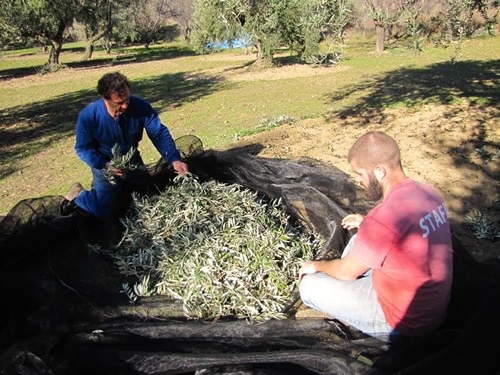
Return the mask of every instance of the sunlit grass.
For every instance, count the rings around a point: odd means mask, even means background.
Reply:
[[[25,179],[32,174],[35,181],[40,168],[46,168],[49,180],[36,192],[40,195],[61,193],[77,178],[88,184],[91,178],[73,152],[74,128],[78,111],[97,97],[95,89],[97,81],[106,71],[120,70],[132,80],[132,92],[145,98],[157,109],[164,124],[168,126],[175,138],[188,134],[199,136],[207,148],[217,148],[228,144],[238,135],[254,131],[263,118],[273,118],[284,115],[299,119],[332,116],[346,110],[356,111],[382,108],[417,107],[422,104],[437,103],[485,103],[494,88],[494,80],[471,76],[471,81],[458,80],[473,67],[481,74],[477,61],[488,63],[491,69],[500,54],[499,37],[467,40],[463,43],[457,65],[450,64],[454,51],[452,46],[446,49],[427,44],[421,54],[399,47],[389,47],[384,54],[376,56],[374,40],[348,34],[343,50],[345,54],[341,65],[315,69],[322,74],[293,74],[249,80],[231,80],[230,77],[245,71],[253,56],[243,56],[242,50],[229,50],[206,56],[195,55],[189,46],[178,42],[154,45],[147,49],[142,46],[114,49],[110,55],[98,47],[91,61],[83,62],[83,43],[66,43],[60,61],[67,67],[55,73],[41,75],[36,72],[47,62],[48,55],[35,48],[3,52],[0,56],[0,129],[8,135],[14,135],[18,141],[11,143],[4,137],[0,142],[3,176],[0,180],[0,194],[5,191],[0,202],[0,213],[5,212],[20,199],[25,198],[19,185],[36,183]],[[146,139],[140,147],[146,162],[154,162],[160,156]],[[456,81],[465,87],[446,86]],[[426,82],[435,84],[425,91]],[[440,74],[434,80],[432,73]],[[43,127],[43,131],[33,132]]]

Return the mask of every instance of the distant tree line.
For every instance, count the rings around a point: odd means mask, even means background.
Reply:
[[[147,48],[155,40],[163,40],[170,23],[175,22],[177,28],[187,37],[189,33],[189,26],[195,0],[3,0],[0,9],[0,45],[5,46],[13,44],[26,46],[36,44],[43,48],[50,46],[48,64],[56,67],[60,65],[59,58],[65,38],[70,33],[80,32],[79,38],[85,40],[85,48],[84,59],[91,59],[96,41],[101,41],[103,46],[109,49],[112,43],[120,44],[128,41],[144,43]]]
[[[84,59],[90,59],[97,41],[109,52],[112,45],[128,42],[143,43],[147,48],[152,42],[164,40],[175,30],[200,53],[207,52],[210,42],[229,42],[240,39],[246,40],[256,53],[256,63],[272,64],[274,56],[279,49],[286,48],[296,54],[302,61],[313,62],[319,57],[332,51],[332,46],[342,47],[346,30],[350,28],[374,29],[376,37],[375,52],[382,53],[389,43],[404,41],[409,48],[420,50],[423,42],[430,40],[440,44],[460,40],[480,31],[493,33],[498,19],[499,0],[3,0],[0,9],[0,46],[37,44],[44,48],[50,47],[48,65],[56,67],[60,65],[59,57],[66,37],[71,34],[85,41]]]
[[[375,52],[382,54],[388,43],[403,42],[411,49],[420,50],[426,39],[441,44],[445,44],[460,40],[482,30],[492,34],[498,19],[499,0],[268,0],[197,0],[194,7],[192,40],[195,47],[200,53],[206,50],[207,42],[215,40],[236,39],[244,35],[250,38],[257,53],[257,60],[272,62],[273,54],[284,46],[297,53],[298,57],[305,61],[314,61],[320,50],[319,45],[335,43],[341,48],[346,30],[350,28],[375,28],[376,38]]]

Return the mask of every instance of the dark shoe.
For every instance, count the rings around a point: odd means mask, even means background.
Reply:
[[[62,216],[66,216],[70,215],[75,212],[78,207],[74,201],[75,200],[69,200],[65,198],[61,203],[60,206],[60,213]]]
[[[63,197],[69,201],[70,201],[74,200],[80,193],[83,189],[83,187],[79,182],[75,182],[70,188],[68,192]]]

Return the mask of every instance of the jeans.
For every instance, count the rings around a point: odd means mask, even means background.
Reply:
[[[324,273],[320,273],[308,274],[303,277],[299,285],[300,296],[305,305],[316,310],[322,311],[348,325],[352,326],[369,335],[387,341],[397,333],[387,322],[372,283],[371,269],[364,276],[352,281],[344,281],[333,278]],[[351,248],[356,236],[353,236],[347,245],[342,255],[343,257]]]
[[[92,215],[102,219],[114,218],[119,216],[124,196],[124,192],[122,187],[119,183],[112,185],[104,175],[104,170],[92,168],[91,170],[93,175],[92,188],[90,191],[84,189],[75,200],[76,205]]]

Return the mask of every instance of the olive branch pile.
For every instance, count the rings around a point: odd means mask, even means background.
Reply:
[[[283,308],[290,302],[300,266],[304,260],[312,259],[324,242],[308,233],[299,225],[292,225],[280,200],[269,201],[238,185],[228,185],[213,181],[200,184],[194,176],[179,176],[174,179],[174,185],[168,188],[160,195],[152,197],[140,197],[134,194],[134,203],[129,214],[123,221],[126,230],[122,239],[115,249],[107,251],[124,276],[135,276],[139,281],[132,287],[124,283],[123,290],[133,302],[138,296],[165,295],[182,302],[185,314],[192,318],[213,319],[229,316],[256,321],[274,318],[284,318]]]
[[[111,163],[113,167],[121,170],[125,174],[132,171],[139,170],[145,170],[146,168],[144,165],[136,164],[131,161],[136,151],[136,148],[132,147],[124,154],[121,153],[121,149],[119,145],[115,144],[112,148],[112,154]],[[110,170],[106,169],[104,171],[104,175],[109,182],[113,185],[117,183],[117,178]]]

